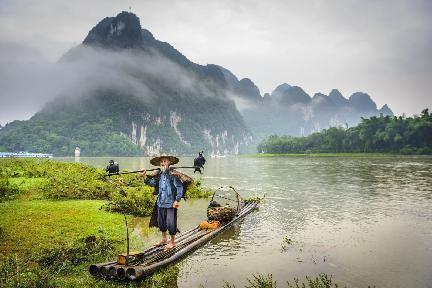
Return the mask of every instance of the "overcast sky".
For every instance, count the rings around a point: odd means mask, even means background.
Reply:
[[[369,0],[352,0],[270,1],[250,0],[142,1],[99,0],[95,1],[25,0],[0,0],[0,124],[16,119],[28,119],[57,91],[43,85],[49,76],[50,66],[70,48],[82,42],[89,30],[105,17],[114,16],[123,10],[130,10],[140,18],[142,27],[151,31],[157,39],[168,42],[191,60],[200,64],[217,64],[229,69],[240,78],[251,78],[263,93],[270,92],[281,83],[301,86],[306,92],[312,95],[317,92],[328,94],[332,88],[337,88],[347,97],[358,90],[370,94],[379,107],[386,103],[398,114],[416,115],[425,107],[432,108],[432,0]]]

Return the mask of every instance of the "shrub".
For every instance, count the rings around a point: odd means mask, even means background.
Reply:
[[[154,204],[156,200],[155,196],[152,195],[153,188],[149,187],[142,187],[139,189],[124,187],[122,190],[112,193],[110,198],[110,202],[102,206],[101,208],[107,211],[129,214],[136,216],[147,216],[151,215]]]
[[[200,185],[202,184],[200,180],[194,180],[188,187],[187,193],[186,194],[187,198],[205,198],[209,197],[212,193],[213,192],[209,189],[205,189]]]
[[[101,256],[114,255],[114,246],[112,242],[105,237],[102,232],[100,235],[96,236],[92,235],[84,238],[76,243],[68,244],[60,247],[56,247],[40,251],[34,256],[36,261],[40,266],[60,273],[68,271],[75,266],[93,259],[97,259]]]
[[[0,178],[0,202],[13,199],[14,198],[19,194],[19,190],[17,186],[15,184],[11,183],[10,182],[8,178]]]

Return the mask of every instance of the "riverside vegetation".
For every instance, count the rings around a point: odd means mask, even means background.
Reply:
[[[407,154],[432,154],[432,115],[428,109],[424,109],[420,115],[406,118],[402,116],[398,117],[385,116],[368,118],[363,119],[359,125],[347,129],[334,127],[310,135],[306,137],[278,136],[271,136],[262,141],[258,147],[259,152],[278,154],[342,153],[384,153]]]

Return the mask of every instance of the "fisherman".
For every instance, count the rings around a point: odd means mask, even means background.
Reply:
[[[155,172],[148,176],[155,176],[145,183],[156,188],[155,189],[155,193],[157,193],[157,199],[156,203],[157,207],[157,225],[162,233],[162,239],[154,246],[161,246],[166,245],[165,249],[171,249],[176,246],[175,236],[178,231],[177,226],[177,210],[179,207],[179,203],[183,195],[184,191],[182,183],[169,167],[173,164],[177,164],[179,160],[177,157],[169,155],[160,155],[162,156],[151,158],[150,163],[155,166],[159,166],[160,170],[153,171]],[[144,168],[140,175],[146,178],[146,171]],[[168,244],[167,237],[167,232],[168,230],[171,240]]]
[[[108,172],[110,174],[119,173],[119,165],[116,161],[115,163],[114,160],[110,160],[109,163],[109,164],[106,168],[106,172]]]
[[[204,169],[204,165],[206,161],[206,160],[203,155],[203,151],[201,151],[198,153],[198,157],[194,159],[194,168],[195,166],[194,175],[197,171],[201,173],[202,175],[201,168]]]

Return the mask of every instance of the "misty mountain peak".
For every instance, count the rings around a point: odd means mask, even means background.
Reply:
[[[316,92],[312,98],[313,99],[328,98],[328,96],[322,93],[318,93],[320,92],[317,93]]]
[[[312,105],[319,108],[320,109],[330,108],[334,108],[335,107],[335,103],[330,99],[330,97],[322,93],[316,93],[312,98]]]
[[[377,108],[375,103],[368,94],[361,92],[356,92],[350,96],[349,101],[350,105],[360,111],[376,111]]]
[[[380,108],[379,113],[383,114],[385,116],[394,116],[393,112],[392,111],[388,106],[386,103],[385,105],[383,105],[381,109]]]
[[[107,47],[130,48],[134,48],[142,45],[143,37],[139,18],[135,14],[123,11],[115,17],[106,17],[93,28],[91,30],[83,42],[86,45],[90,45]]]
[[[263,96],[263,102],[267,102],[266,103],[271,101],[271,95],[269,93],[265,93]]]
[[[152,33],[148,30],[146,29],[142,29],[142,38],[145,43],[148,42],[152,42],[156,40]]]
[[[301,103],[305,104],[310,102],[311,98],[301,87],[297,86],[291,86],[285,83],[281,85],[280,85],[273,91],[271,96],[279,101],[279,103],[283,104],[284,105],[291,105]]]
[[[339,90],[335,89],[334,89],[330,92],[329,97],[333,102],[335,104],[338,106],[347,106],[349,103],[348,99],[347,99],[341,94]]]
[[[282,94],[286,91],[290,89],[292,86],[286,83],[284,83],[276,87],[276,89],[272,92],[272,96],[278,94]]]
[[[251,79],[247,78],[244,78],[239,81],[239,85],[240,91],[242,94],[247,95],[251,98],[257,100],[261,100],[262,98],[259,89]]]

